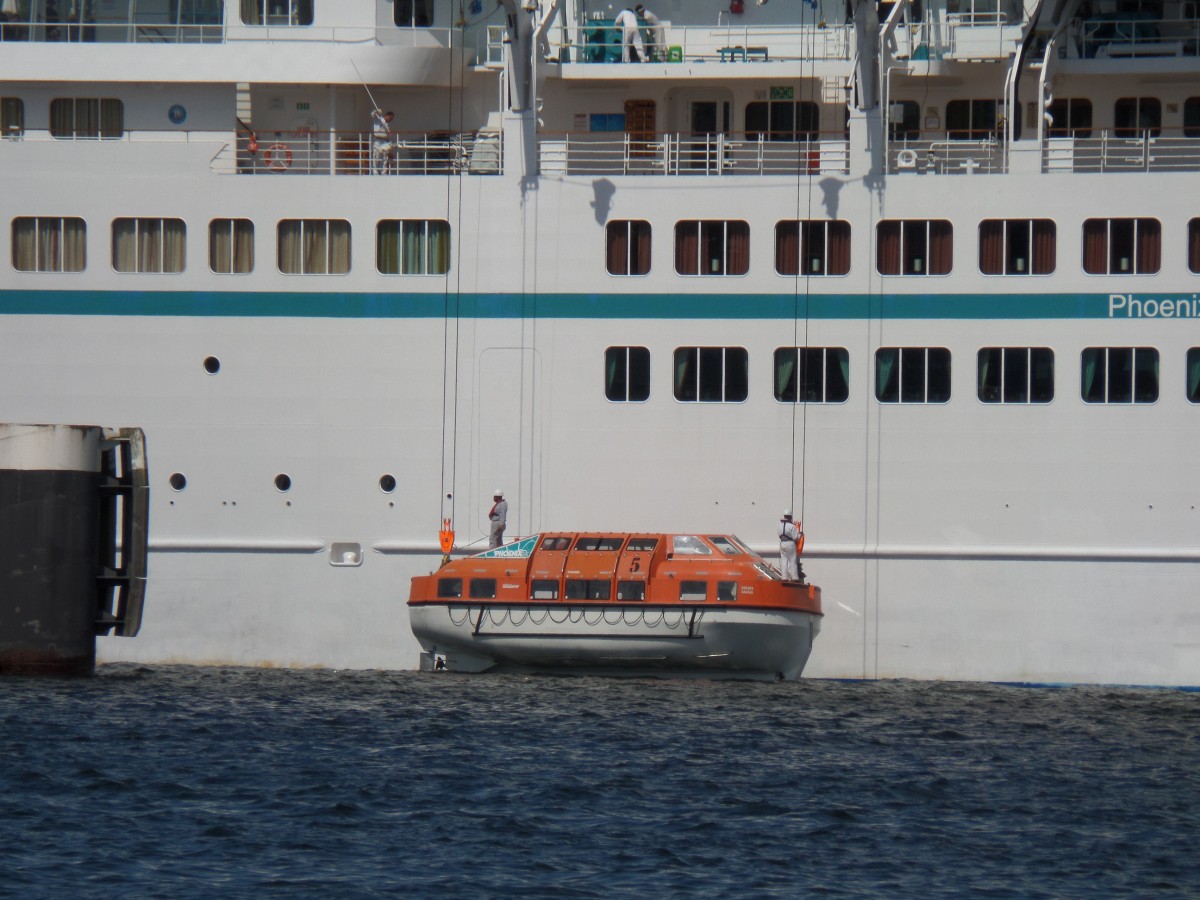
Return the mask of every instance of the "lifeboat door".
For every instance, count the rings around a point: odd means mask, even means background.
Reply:
[[[530,569],[530,599],[561,599],[563,595],[562,581],[563,571],[571,541],[569,536],[544,535],[539,548],[535,550]]]
[[[648,580],[654,550],[630,549],[630,544],[627,544],[618,561],[616,569],[617,590],[616,600],[646,600],[646,584]],[[633,543],[634,548],[638,545]]]

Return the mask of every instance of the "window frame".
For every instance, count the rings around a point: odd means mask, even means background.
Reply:
[[[790,99],[764,99],[747,102],[743,110],[746,140],[751,141],[775,141],[807,144],[819,141],[820,129],[820,106],[815,101]],[[782,121],[776,122],[777,114],[780,120],[790,115],[790,126]],[[759,107],[762,107],[762,121],[751,121],[760,117]]]
[[[0,140],[19,140],[25,135],[25,107],[23,98],[18,97],[2,96],[0,100]]]
[[[928,405],[949,403],[952,393],[952,354],[947,347],[907,347],[891,346],[877,348],[875,355],[875,399],[881,403],[891,405]],[[936,388],[944,389],[944,394],[939,391],[934,399],[930,399],[931,385],[931,374],[935,370],[930,360],[931,354],[937,354],[936,366],[944,369],[944,374],[939,372]],[[895,385],[894,391],[889,388],[892,381],[891,373],[884,373],[881,367],[881,357],[895,353],[893,365]],[[916,391],[912,386],[913,369],[920,365],[920,399],[915,399]],[[889,399],[894,392],[895,399]]]
[[[989,405],[1045,405],[1053,402],[1055,387],[1055,363],[1053,349],[1044,347],[1019,347],[994,346],[980,348],[977,353],[976,395],[979,402]],[[1048,393],[1044,376],[1039,377],[1039,367],[1043,372],[1047,363],[1049,367]],[[994,381],[988,370],[994,365],[995,369]],[[992,358],[987,359],[985,368],[985,354]],[[1020,364],[1019,371],[1013,368]]]
[[[87,226],[84,218],[67,216],[17,216],[12,219],[10,230],[11,262],[13,269],[18,272],[45,274],[49,273],[72,274],[84,272],[87,266]],[[22,246],[30,238],[18,233],[28,225],[33,242],[33,267],[25,267],[19,262],[18,255],[29,248]],[[67,241],[81,240],[77,267],[68,267]],[[53,259],[47,262],[43,241],[51,236],[54,240]],[[68,235],[68,222],[71,229],[78,229],[78,233]],[[71,266],[76,265],[73,252]]]
[[[1115,275],[1124,276],[1157,274],[1162,268],[1162,226],[1158,218],[1148,217],[1087,218],[1081,225],[1082,241],[1082,267],[1085,274],[1108,276]],[[1123,269],[1112,264],[1126,259],[1132,267]],[[1097,264],[1102,251],[1104,260],[1103,272]]]
[[[953,272],[953,223],[944,219],[883,219],[876,224],[876,272],[882,276],[913,277],[947,276]],[[939,264],[936,271],[933,264],[936,260]]]
[[[849,221],[836,219],[808,220],[778,220],[775,227],[775,270],[778,275],[786,277],[845,277],[851,270],[852,229]],[[791,245],[794,241],[794,253]]]
[[[227,218],[217,217],[209,221],[209,269],[215,274],[226,274],[241,275],[254,273],[256,250],[255,243],[256,239],[254,222],[250,219],[237,217]],[[228,225],[228,269],[217,268],[218,256],[224,254],[219,247],[220,240],[217,234],[217,229]],[[248,238],[248,261],[241,257],[245,251],[239,249]]]
[[[185,273],[187,266],[187,227],[184,219],[176,217],[131,216],[113,218],[111,226],[111,263],[114,271],[123,274],[162,274],[173,275]],[[145,230],[157,228],[157,268],[150,267],[144,268],[143,246]],[[128,234],[118,234],[118,228],[124,223],[133,223],[134,268],[122,268],[120,260],[125,241],[130,239]],[[167,268],[168,256],[167,247],[169,238],[167,233],[168,223],[179,228],[178,239],[181,249],[177,268]]]
[[[650,352],[648,348],[640,346],[611,346],[605,349],[604,368],[605,396],[609,402],[628,402],[637,403],[649,401],[651,385]],[[644,390],[639,389],[644,383]]]
[[[349,220],[337,218],[326,219],[297,217],[278,220],[276,230],[276,258],[277,268],[280,274],[302,276],[329,275],[347,275],[352,270],[353,260],[352,244],[353,230]],[[324,270],[320,271],[307,269],[309,262],[303,248],[306,232],[318,223],[324,230]],[[294,271],[284,268],[284,229],[294,225],[299,225],[299,233],[298,237],[301,247],[298,257],[300,265],[298,270]],[[333,271],[334,249],[331,233],[335,225],[345,227],[346,255],[345,268]]]
[[[979,222],[978,259],[980,273],[986,276],[1011,276],[1050,275],[1056,270],[1057,238],[1056,222],[1051,219],[1035,218],[1031,219],[986,219]],[[995,251],[989,247],[989,242],[996,239],[986,234],[994,226],[999,226],[999,259],[993,262]],[[1028,233],[1014,237],[1013,232],[1023,227]],[[1023,241],[1025,247],[1019,248],[1018,241]],[[1022,263],[1026,264],[1024,270],[1019,267]],[[996,272],[997,263],[1000,270]]]
[[[1109,405],[1130,406],[1155,404],[1161,397],[1161,363],[1159,351],[1153,347],[1121,346],[1094,346],[1085,348],[1080,353],[1080,394],[1082,401],[1089,405]],[[1112,354],[1129,352],[1129,366],[1128,399],[1122,399],[1123,394],[1114,399],[1112,395],[1114,384],[1117,380],[1113,373]],[[1139,375],[1146,375],[1141,365],[1143,361],[1153,365],[1153,397],[1139,399]],[[1088,364],[1089,354],[1095,354],[1103,350],[1103,368],[1098,377],[1093,370],[1091,386],[1088,382]],[[1103,387],[1102,393],[1098,388],[1097,380]],[[1093,356],[1097,363],[1101,361],[1098,356]],[[1125,384],[1117,384],[1117,388],[1124,388]]]
[[[748,274],[750,254],[750,226],[745,220],[703,219],[678,220],[675,224],[675,269],[677,274],[686,277],[741,277]],[[689,261],[688,243],[695,240],[695,257]],[[705,271],[703,264],[706,260],[709,266]],[[713,256],[713,250],[719,251],[719,256]],[[736,271],[731,270],[731,265],[739,267]],[[694,225],[695,237],[690,234]],[[690,270],[694,264],[695,271]],[[719,270],[714,268],[714,262]]]
[[[749,373],[748,352],[744,347],[732,346],[693,346],[676,347],[673,353],[673,374],[672,383],[674,400],[683,403],[742,403],[749,399]],[[719,364],[720,377],[717,392],[720,396],[714,396],[714,378],[711,367]],[[741,369],[741,380],[729,378],[731,371],[735,366]],[[681,354],[689,354],[693,359],[681,361]],[[730,361],[731,352],[736,359]],[[690,371],[692,377],[685,377]]]
[[[452,234],[449,221],[440,219],[383,219],[376,222],[375,263],[377,273],[388,276],[443,276],[449,273],[452,263]],[[391,253],[395,255],[397,270],[393,271],[385,267],[385,260]],[[410,233],[414,234],[420,248],[416,251],[409,251]]]
[[[776,347],[773,357],[773,396],[777,402],[790,404],[803,403],[840,404],[848,402],[849,392],[849,353],[845,347]],[[844,389],[831,397],[829,387],[831,373],[841,372],[841,385]],[[788,362],[787,354],[792,354],[792,372],[786,375],[783,370]],[[816,354],[820,354],[819,365],[813,365]],[[815,369],[819,374],[818,378],[808,377]]]
[[[307,27],[312,25],[315,17],[315,0],[239,0],[239,15],[243,25],[254,27]],[[287,10],[283,17],[286,21],[281,21],[279,13],[272,13],[270,8],[278,4],[286,4]],[[248,10],[252,13],[248,18]]]
[[[947,101],[945,110],[947,141],[983,141],[995,136],[999,128],[1002,117],[1003,101],[995,98],[958,98]],[[964,118],[966,127],[951,127]]]
[[[612,276],[623,277],[638,277],[647,275],[651,272],[652,258],[652,227],[649,221],[636,219],[611,220],[605,226],[605,263],[607,273]]]
[[[49,108],[49,134],[56,140],[120,140],[125,134],[123,101],[118,98],[86,97],[57,97],[50,100]],[[63,130],[57,120],[64,117],[62,113],[56,113],[61,104],[70,103],[70,130]],[[81,127],[81,109],[83,122]],[[117,124],[113,125],[114,117]]]

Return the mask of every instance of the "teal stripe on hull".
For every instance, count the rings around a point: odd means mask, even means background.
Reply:
[[[1200,301],[1195,294],[891,294],[880,295],[704,294],[480,294],[373,293],[5,290],[0,292],[0,315],[249,317],[384,319],[462,317],[466,318],[779,320],[802,319],[910,319],[914,320],[1200,318]]]

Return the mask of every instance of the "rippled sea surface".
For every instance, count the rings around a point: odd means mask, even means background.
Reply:
[[[1176,691],[896,682],[767,684],[130,666],[109,665],[86,680],[0,679],[0,895],[17,897],[274,896],[360,897],[863,896],[1079,897],[1200,894],[1200,695]]]

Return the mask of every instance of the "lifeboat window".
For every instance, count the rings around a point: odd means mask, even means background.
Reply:
[[[462,595],[462,579],[444,577],[438,579],[438,587],[437,596],[440,598],[460,598]]]
[[[673,537],[673,552],[677,555],[711,555],[712,551],[701,539],[693,535],[677,535]]]
[[[680,582],[680,601],[702,601],[707,599],[707,583],[703,581],[697,581],[685,580]]]
[[[724,553],[731,556],[740,555],[742,552],[730,539],[724,536],[709,536],[708,540]]]
[[[496,597],[496,579],[492,578],[472,578],[470,582],[470,597],[473,599],[489,599]]]
[[[561,551],[567,550],[570,544],[570,538],[563,536],[550,536],[543,539],[540,550]]]
[[[615,551],[620,549],[622,544],[622,538],[618,537],[581,537],[576,542],[574,549],[578,551]]]
[[[780,574],[774,569],[762,562],[755,562],[754,567],[761,575],[769,580],[776,581],[782,580]]]
[[[557,600],[559,596],[559,584],[557,580],[541,579],[534,579],[531,585],[531,595],[532,599]]]
[[[570,600],[609,600],[611,596],[611,584],[608,580],[600,579],[567,579],[566,584],[566,598]]]
[[[641,581],[619,581],[617,589],[617,599],[627,601],[645,601],[645,582]]]
[[[653,552],[657,548],[658,539],[654,538],[631,538],[626,547],[627,551]]]
[[[717,601],[733,602],[737,600],[737,581],[718,581],[717,586]]]

